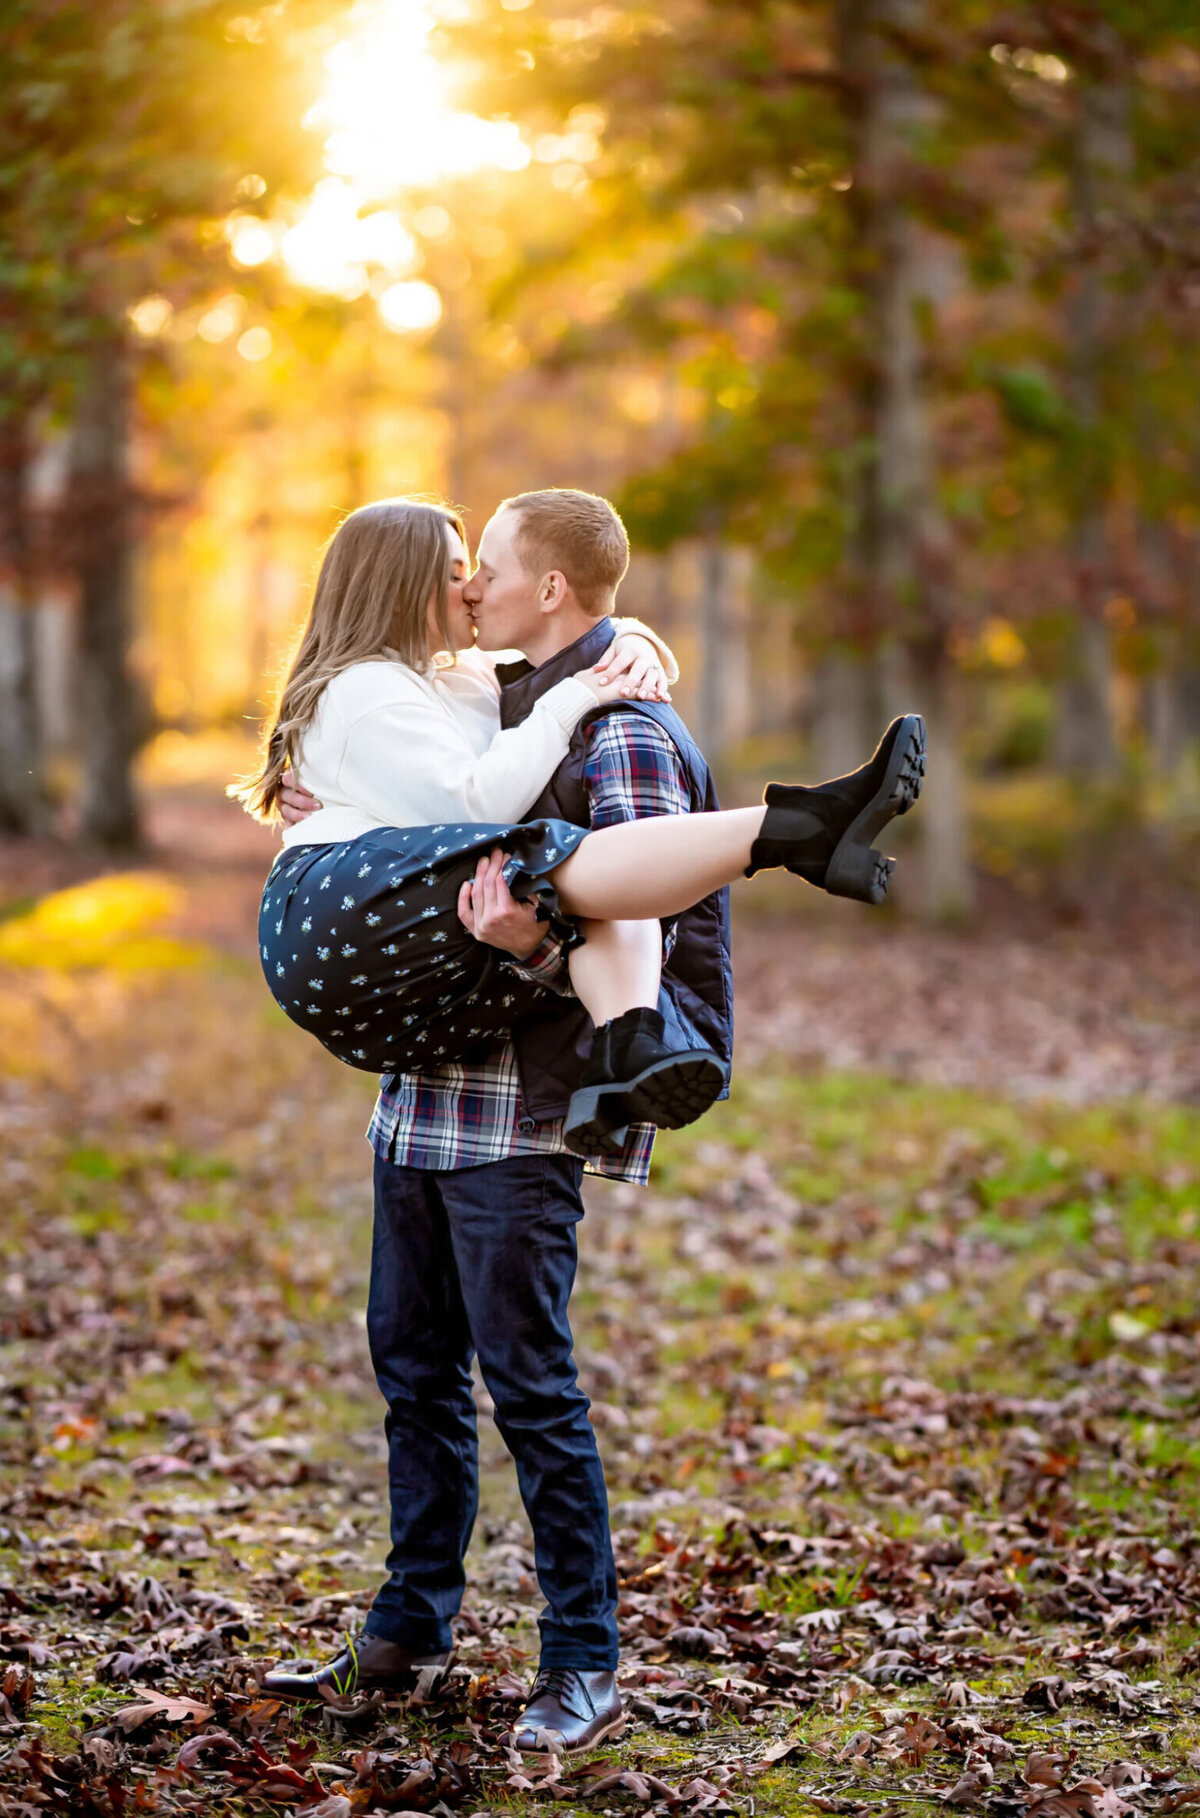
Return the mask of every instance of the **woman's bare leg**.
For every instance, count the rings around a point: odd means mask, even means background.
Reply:
[[[662,934],[659,922],[651,920],[582,920],[585,945],[572,949],[568,960],[572,986],[597,1028],[634,1008],[653,1008],[657,1005],[662,965]]]
[[[564,912],[581,918],[608,921],[632,919],[653,921],[680,913],[744,874],[767,811],[761,807],[660,817],[619,824],[590,833],[566,861],[550,874]]]

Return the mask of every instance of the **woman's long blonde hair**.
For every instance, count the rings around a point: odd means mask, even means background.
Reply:
[[[316,584],[312,605],[267,729],[259,772],[230,786],[229,791],[258,821],[270,822],[278,818],[278,799],[284,771],[296,764],[302,734],[314,718],[323,690],[331,679],[353,663],[378,658],[387,646],[412,667],[425,668],[429,654],[428,607],[434,597],[436,622],[444,643],[450,644],[445,605],[452,564],[447,526],[466,543],[464,524],[455,509],[438,502],[401,497],[364,505],[345,519],[328,544]]]

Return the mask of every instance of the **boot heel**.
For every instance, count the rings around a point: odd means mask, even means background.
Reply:
[[[629,1114],[623,1094],[609,1086],[580,1087],[572,1094],[569,1104],[563,1141],[570,1152],[585,1156],[598,1153],[605,1156],[619,1155],[626,1139]]]
[[[874,849],[847,843],[844,849],[837,850],[829,862],[825,882],[826,893],[876,905],[882,904],[887,895],[894,861]]]

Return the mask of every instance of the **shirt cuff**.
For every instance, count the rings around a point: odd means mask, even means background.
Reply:
[[[561,938],[549,931],[534,952],[522,960],[510,957],[503,962],[507,968],[529,982],[554,989],[561,989],[566,969],[564,947]]]
[[[540,699],[537,705],[548,711],[569,737],[575,730],[582,718],[599,704],[597,693],[575,677],[569,677],[550,688]]]

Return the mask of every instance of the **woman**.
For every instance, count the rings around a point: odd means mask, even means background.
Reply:
[[[260,773],[234,791],[259,818],[271,819],[289,766],[324,807],[285,835],[285,846],[267,881],[260,921],[260,951],[268,983],[284,1011],[351,1066],[386,1072],[459,1060],[504,1032],[542,994],[510,974],[497,977],[494,951],[471,939],[456,914],[459,892],[484,857],[503,850],[505,878],[515,897],[534,900],[567,939],[574,988],[597,1022],[612,1017],[613,983],[629,967],[631,1005],[643,1003],[647,943],[661,960],[658,918],[674,915],[741,873],[782,864],[838,893],[881,901],[890,864],[868,848],[881,827],[915,799],[923,766],[923,733],[916,716],[894,723],[870,766],[819,791],[770,786],[767,807],[628,824],[592,834],[563,820],[520,821],[559,763],[583,715],[635,688],[653,697],[663,682],[641,640],[606,658],[609,681],[589,672],[549,689],[523,725],[501,733],[494,668],[471,644],[471,625],[460,594],[469,569],[461,521],[443,508],[400,498],[365,507],[346,520],[328,548],[301,643],[282,692]],[[589,1078],[587,1104],[568,1120],[572,1145],[584,1150],[632,1116],[666,1125],[692,1121],[721,1091],[725,1068],[703,1050],[664,1056],[635,1081]],[[632,944],[623,938],[631,918],[643,924]]]
[[[528,859],[531,894],[546,869],[584,835],[581,829],[538,823],[525,833],[515,824],[561,761],[583,715],[625,695],[664,699],[670,654],[633,621],[614,621],[619,634],[603,665],[558,685],[523,726],[502,734],[493,660],[472,646],[472,623],[461,596],[469,568],[462,524],[442,507],[402,499],[374,504],[351,515],[333,538],[320,573],[310,615],[283,690],[260,773],[234,791],[262,819],[272,819],[288,765],[321,794],[324,806],[303,828],[288,831],[262,900],[260,953],[269,984],[284,1010],[346,1062],[374,1072],[462,1055],[490,1040],[542,994],[514,975],[496,973],[497,955],[466,937],[454,914],[459,885],[499,836]],[[606,930],[597,930],[579,983],[598,974]],[[580,929],[558,917],[567,940],[580,943]]]

